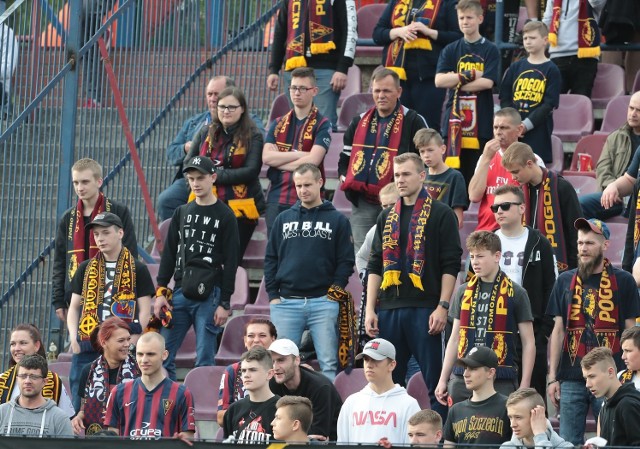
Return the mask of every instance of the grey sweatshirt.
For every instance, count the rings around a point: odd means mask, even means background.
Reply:
[[[573,444],[562,439],[553,429],[549,421],[547,419],[547,429],[545,433],[536,435],[533,437],[535,448],[574,448]],[[513,435],[511,440],[502,444],[499,449],[504,449],[518,447],[527,447],[522,440]]]
[[[19,405],[18,401],[21,396],[4,404],[0,405],[0,435],[5,436],[58,437],[73,437],[73,432],[69,418],[51,399],[46,399],[45,404],[40,407],[33,409],[26,409]]]

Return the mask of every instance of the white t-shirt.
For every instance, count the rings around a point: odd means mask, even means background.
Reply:
[[[499,236],[501,242],[502,250],[500,262],[500,267],[510,278],[514,282],[522,286],[522,278],[524,265],[525,263],[524,258],[525,248],[529,232],[528,228],[524,227],[524,231],[517,237],[509,237],[504,235],[501,230],[498,230],[494,233]]]

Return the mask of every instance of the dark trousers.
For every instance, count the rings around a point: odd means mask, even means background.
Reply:
[[[426,120],[428,126],[440,132],[442,108],[447,90],[435,87],[435,77],[421,79],[417,77],[413,78],[410,77],[407,81],[402,81],[402,87],[401,104],[416,111]]]
[[[562,78],[562,82],[561,93],[567,93],[584,95],[590,98],[592,93],[593,86],[597,71],[598,58],[579,58],[576,56],[567,56],[565,57],[556,57],[551,59],[559,68]]]
[[[245,252],[250,241],[254,231],[257,225],[257,220],[251,220],[244,218],[237,218],[238,227],[240,244],[240,252],[238,261],[241,262],[243,258]]]

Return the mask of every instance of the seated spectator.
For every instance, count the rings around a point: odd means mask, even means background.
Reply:
[[[0,406],[0,434],[4,436],[57,437],[72,437],[73,433],[70,422],[66,413],[58,407],[54,401],[43,396],[42,392],[48,381],[48,367],[46,359],[38,354],[22,357],[17,364],[17,376],[20,393],[18,397]]]
[[[408,421],[408,432],[409,442],[412,446],[421,447],[437,447],[442,439],[442,433],[443,425],[441,416],[436,412],[429,409],[425,409],[414,414]]]
[[[240,241],[239,260],[241,260],[257,224],[259,216],[265,212],[265,201],[259,179],[262,163],[263,135],[257,128],[250,117],[246,99],[243,92],[238,87],[226,88],[220,93],[217,106],[218,115],[212,118],[211,125],[201,130],[194,138],[187,157],[204,156],[211,158],[216,168],[215,194],[217,198],[228,205],[234,212],[237,219]]]
[[[313,413],[311,401],[307,398],[298,396],[284,396],[277,401],[276,406],[276,412],[275,417],[271,424],[274,438],[287,443],[292,443],[305,444],[309,442],[308,434],[313,418]]]
[[[10,352],[9,369],[0,374],[0,405],[19,398],[20,390],[16,386],[17,363],[25,357],[37,354],[45,358],[46,355],[40,332],[34,325],[24,323],[18,325],[11,331],[10,342]],[[49,371],[45,377],[45,384],[43,390],[43,397],[53,400],[70,418],[76,414],[70,397],[61,379],[56,373]]]

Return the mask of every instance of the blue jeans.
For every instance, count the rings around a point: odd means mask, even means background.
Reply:
[[[579,201],[582,209],[583,214],[586,219],[595,218],[601,220],[606,220],[621,215],[624,209],[622,203],[617,203],[609,209],[604,208],[601,203],[601,199],[602,193],[598,192],[598,193],[587,194],[579,197]]]
[[[338,119],[337,114],[337,104],[340,96],[340,92],[334,92],[330,83],[335,70],[325,69],[314,69],[318,89],[318,93],[314,99],[314,104],[318,107],[319,111],[324,117],[328,118],[332,125],[332,129],[336,132]],[[290,94],[288,89],[291,83],[291,71],[285,71],[284,74],[285,89],[284,89],[290,105],[293,109],[293,105],[290,98]]]
[[[180,206],[187,203],[190,191],[188,184],[185,178],[177,179],[166,189],[158,195],[157,208],[160,221],[172,218],[174,211]]]
[[[338,346],[338,329],[337,325],[339,306],[337,302],[330,300],[325,296],[313,298],[301,299],[282,298],[280,303],[270,303],[271,320],[278,331],[278,338],[287,338],[291,340],[299,347],[304,330],[308,329],[313,341],[321,371],[328,378],[333,381],[336,375],[338,362],[337,358]]]
[[[434,310],[433,308],[404,307],[395,309],[379,310],[378,317],[379,337],[388,340],[396,347],[396,367],[392,373],[394,383],[404,384],[409,359],[413,355],[418,363],[429,391],[429,397],[432,409],[437,412],[446,420],[447,408],[438,402],[435,397],[435,390],[441,373],[444,350],[444,332],[437,335],[429,335],[429,317]]]
[[[168,357],[163,364],[172,380],[176,380],[175,363],[175,358],[187,332],[193,323],[196,336],[196,357],[195,366],[213,366],[215,356],[217,352],[217,338],[222,329],[214,324],[214,313],[220,302],[220,291],[219,287],[214,287],[212,294],[206,301],[195,301],[185,298],[180,287],[173,293],[172,328],[168,329],[163,327],[160,334],[166,339],[166,348],[169,353]]]
[[[594,397],[587,389],[584,381],[560,381],[560,424],[559,433],[562,438],[577,446],[581,446],[584,442],[584,437],[586,422],[589,406],[591,406],[594,416],[598,417],[603,400]]]
[[[84,367],[94,361],[100,354],[95,351],[88,351],[86,352],[81,352],[77,354],[73,354],[71,364],[72,362],[69,378],[70,392],[73,405],[76,411],[80,411],[81,399],[79,395],[79,389],[81,374]]]

